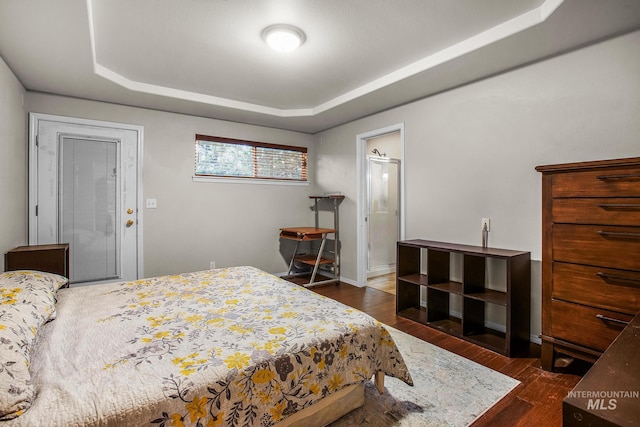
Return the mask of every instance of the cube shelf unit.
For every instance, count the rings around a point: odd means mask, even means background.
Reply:
[[[396,311],[398,315],[421,323],[510,357],[528,351],[530,339],[530,298],[531,265],[529,252],[490,248],[424,240],[408,240],[397,243]],[[492,259],[503,260],[505,283],[498,286],[487,279],[487,265]],[[495,311],[504,314],[504,333],[495,327],[487,326],[486,311],[492,305],[503,307]],[[451,299],[458,300],[460,307],[459,313],[452,310]],[[426,307],[421,306],[421,289],[426,293]],[[453,256],[462,256],[462,263],[452,262]],[[461,281],[453,280],[460,276]],[[496,290],[491,288],[500,288],[505,290]]]

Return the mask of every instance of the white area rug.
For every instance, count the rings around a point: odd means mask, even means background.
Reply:
[[[385,393],[380,395],[371,381],[365,385],[365,405],[331,424],[331,427],[364,426],[371,427],[404,426],[410,427],[423,426],[467,426],[489,409],[521,382],[388,326],[386,326],[397,344],[410,371],[415,385],[410,387],[398,379],[385,377]]]

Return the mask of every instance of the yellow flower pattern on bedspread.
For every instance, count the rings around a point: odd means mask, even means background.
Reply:
[[[378,370],[411,384],[410,375],[394,342],[381,323],[363,313],[251,267],[236,267],[148,279],[100,287],[101,294],[92,298],[115,304],[93,320],[95,332],[128,329],[120,334],[126,341],[116,343],[112,352],[102,361],[101,375],[124,376],[143,375],[147,386],[159,390],[145,392],[145,396],[159,395],[146,420],[136,420],[135,425],[178,426],[271,426],[290,415],[347,386],[369,380]],[[119,416],[132,410],[119,408]]]

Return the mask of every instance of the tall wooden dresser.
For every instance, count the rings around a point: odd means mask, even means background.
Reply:
[[[563,354],[591,362],[596,360],[640,309],[640,157],[633,158],[539,166],[535,169],[542,173],[542,355],[542,369],[553,370],[557,353]]]

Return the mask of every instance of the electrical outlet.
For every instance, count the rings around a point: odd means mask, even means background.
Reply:
[[[215,261],[210,261],[210,266],[209,264],[210,269],[214,269],[216,268],[216,264]]]
[[[486,231],[490,231],[490,219],[488,218],[482,218],[482,227],[483,231],[486,225]]]

